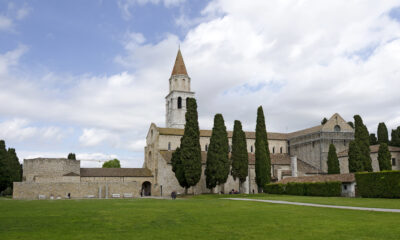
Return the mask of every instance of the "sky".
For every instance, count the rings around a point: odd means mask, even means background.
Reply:
[[[257,107],[262,105],[266,116],[267,130],[273,132],[290,132],[318,125],[324,117],[328,118],[337,112],[348,121],[352,121],[355,114],[361,115],[370,132],[375,133],[379,122],[385,122],[389,130],[400,125],[400,0],[323,0],[251,0],[124,0],[112,1],[92,0],[48,1],[44,0],[18,1],[0,0],[0,139],[4,139],[8,147],[15,148],[20,160],[35,157],[66,157],[68,153],[75,152],[83,167],[101,167],[101,161],[118,158],[123,167],[142,167],[146,134],[152,122],[161,127],[165,126],[165,97],[168,93],[168,82],[179,45],[182,52],[198,105],[200,129],[212,129],[214,114],[222,112],[228,129],[232,129],[234,120],[241,120],[245,130],[254,131]]]

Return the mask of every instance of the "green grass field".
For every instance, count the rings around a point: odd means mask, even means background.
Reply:
[[[400,214],[349,210],[319,208],[252,202],[221,200],[218,195],[204,195],[175,200],[138,199],[128,200],[51,200],[20,201],[8,199],[0,199],[0,239],[113,239],[263,239],[400,239]],[[298,197],[293,199],[319,203],[324,200],[329,204],[343,205],[347,202],[353,205],[373,207],[380,207],[375,204],[384,204],[384,207],[399,208],[399,200],[385,199],[358,199]],[[293,196],[261,195],[251,197],[285,200]],[[225,195],[221,197],[230,197]]]

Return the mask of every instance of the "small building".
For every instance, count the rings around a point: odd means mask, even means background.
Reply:
[[[400,147],[389,146],[389,151],[391,155],[391,158],[392,170],[400,170]],[[345,150],[337,153],[340,165],[340,172],[343,173],[349,173],[348,162],[348,149]],[[378,158],[379,144],[376,145],[371,145],[370,148],[370,154],[372,162],[372,167],[374,172],[380,172]]]
[[[80,168],[80,161],[62,158],[37,158],[33,159],[25,159],[23,166],[23,182],[14,182],[13,195],[13,199],[44,199],[85,198],[136,197],[142,195],[148,196],[152,194],[153,180],[153,176],[150,170],[145,168]]]
[[[356,184],[355,175],[354,173],[348,173],[346,174],[337,174],[319,175],[307,176],[295,177],[291,177],[285,178],[278,182],[278,183],[285,184],[293,182],[298,183],[306,183],[327,182],[341,182],[342,184],[341,191],[341,195],[345,197],[355,197]]]

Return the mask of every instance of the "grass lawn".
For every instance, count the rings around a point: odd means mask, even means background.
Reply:
[[[173,200],[140,199],[126,200],[42,200],[28,201],[4,199],[0,199],[0,239],[83,239],[87,240],[94,239],[210,239],[349,239],[399,239],[400,233],[400,214],[306,207],[253,202],[222,200],[212,196],[199,196],[192,198]]]
[[[330,205],[352,206],[359,207],[384,208],[396,209],[400,209],[400,199],[394,199],[372,198],[358,198],[336,197],[318,197],[302,196],[284,195],[262,194],[253,194],[247,195],[243,194],[235,195],[224,195],[230,197],[249,198],[271,200],[277,200],[295,202],[312,203]],[[211,197],[217,197],[216,195]],[[198,197],[203,197],[202,195]]]

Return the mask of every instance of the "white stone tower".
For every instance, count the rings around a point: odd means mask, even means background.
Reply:
[[[186,69],[180,49],[179,48],[175,62],[169,82],[169,93],[166,97],[166,128],[184,128],[185,123],[186,103],[186,98],[194,98],[194,92],[190,92],[190,86],[191,80],[187,73]]]

